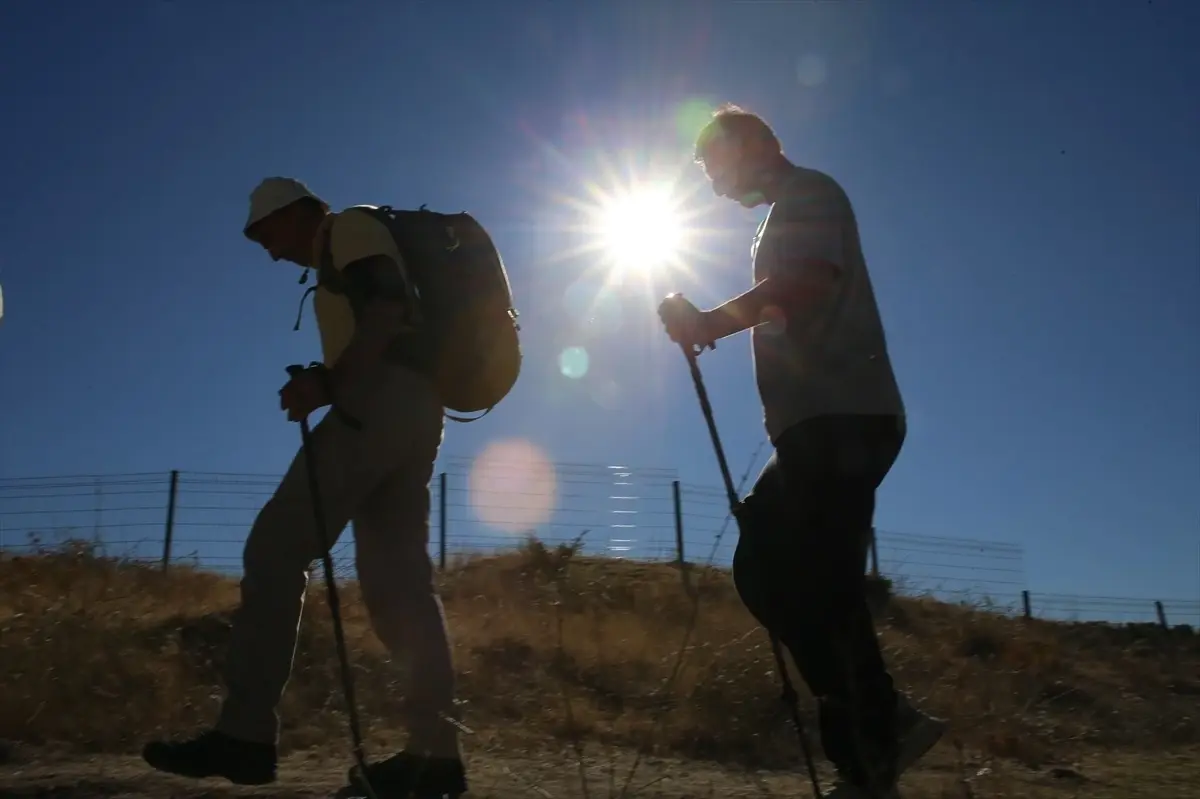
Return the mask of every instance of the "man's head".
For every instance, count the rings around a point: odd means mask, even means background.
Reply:
[[[694,156],[696,163],[702,165],[715,193],[734,200],[746,207],[753,207],[769,201],[767,194],[770,182],[789,163],[783,156],[780,142],[768,124],[760,117],[731,104],[726,104],[716,110],[712,118],[699,133],[696,140]]]
[[[243,231],[247,238],[263,247],[275,261],[286,260],[301,266],[311,266],[313,243],[317,230],[329,211],[329,206],[298,180],[284,177],[270,177],[263,180],[250,195],[250,211]]]

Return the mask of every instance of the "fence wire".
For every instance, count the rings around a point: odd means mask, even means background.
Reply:
[[[583,554],[646,561],[674,561],[682,557],[689,561],[706,558],[726,516],[726,500],[720,488],[680,482],[673,470],[620,465],[550,464],[531,478],[525,464],[450,458],[431,484],[430,554],[438,564],[452,561],[457,556],[511,551],[531,534],[548,544],[569,543],[586,529]],[[69,540],[86,540],[106,555],[146,561],[186,562],[235,576],[240,573],[242,544],[259,508],[274,491],[280,475],[178,471],[173,491],[171,473],[105,474],[0,479],[0,549],[12,554],[59,546]],[[1161,599],[1161,612],[1154,599],[1038,593],[1027,590],[1023,548],[1010,543],[877,530],[876,562],[879,573],[893,581],[899,593],[986,605],[1000,612],[1029,614],[1042,618],[1081,621],[1154,622],[1166,617],[1170,623],[1200,625],[1200,600]],[[334,546],[334,560],[341,578],[354,578],[352,524]],[[737,537],[725,536],[716,551],[714,565],[729,566]]]

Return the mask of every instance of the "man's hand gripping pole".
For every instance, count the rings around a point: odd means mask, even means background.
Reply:
[[[680,346],[687,361],[698,399],[708,428],[723,480],[731,512],[736,522],[739,522],[739,512],[742,508],[724,452],[715,423],[714,415],[697,361],[698,356],[705,347]],[[800,715],[798,705],[798,696],[787,670],[780,641],[773,631],[767,630],[782,687],[782,701],[788,708],[791,714],[815,796],[822,795],[813,755]]]
[[[359,777],[368,799],[378,799],[367,777],[367,765],[349,661],[342,623],[339,600],[331,553],[331,543],[326,526],[326,518],[322,501],[308,418],[302,418],[299,423],[301,427],[302,445],[309,485],[318,547],[322,560],[329,605],[334,629],[336,645],[342,672],[342,679],[355,758],[359,771]],[[356,431],[362,429],[359,422],[333,404],[332,412],[337,413],[343,422]],[[304,366],[298,365],[287,366],[287,372],[292,378],[306,370]]]

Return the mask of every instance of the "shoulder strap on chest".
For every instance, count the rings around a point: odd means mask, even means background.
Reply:
[[[314,293],[319,288],[325,288],[334,293],[344,293],[344,278],[333,266],[331,243],[332,225],[327,225],[320,233],[321,237],[318,264],[314,267],[306,267],[298,281],[302,285],[308,282],[310,270],[315,269],[317,276],[316,283],[305,290],[299,302],[299,307],[293,331],[299,330],[304,308],[304,304],[310,294]]]

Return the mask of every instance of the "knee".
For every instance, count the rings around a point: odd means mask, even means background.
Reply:
[[[732,561],[732,573],[735,589],[746,608],[763,627],[773,630],[774,620],[772,612],[772,582],[769,570],[769,558],[764,557],[761,543],[743,534],[736,545]]]
[[[276,499],[272,498],[263,507],[258,514],[247,538],[242,552],[243,581],[256,585],[282,585],[303,592],[307,584],[309,568],[314,558],[315,543],[311,546],[295,538],[304,528],[298,529],[288,510]]]
[[[436,602],[436,591],[431,561],[424,552],[396,562],[358,563],[359,582],[364,604],[373,622],[403,621],[421,612],[424,606],[430,602]]]
[[[862,598],[861,593],[856,591],[854,581],[842,581],[819,563],[810,563],[790,557],[787,548],[773,545],[770,541],[758,541],[751,537],[743,537],[735,550],[732,571],[735,587],[741,600],[756,619],[767,629],[781,629],[788,627],[814,628],[829,625],[837,626],[847,619]]]

